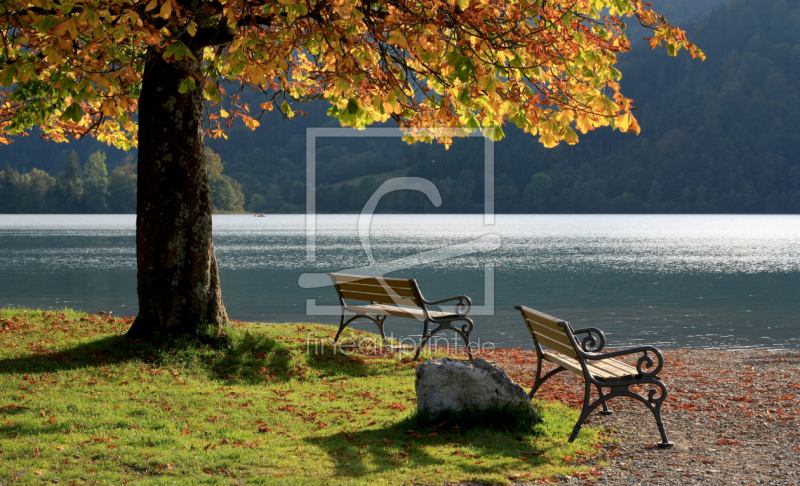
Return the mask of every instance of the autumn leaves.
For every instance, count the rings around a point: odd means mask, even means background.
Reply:
[[[101,1],[88,8],[73,0],[8,0],[0,11],[3,53],[0,57],[0,79],[6,88],[0,92],[0,142],[5,143],[28,127],[41,126],[49,139],[64,141],[70,136],[92,133],[110,144],[124,148],[135,146],[137,129],[133,119],[148,57],[179,60],[194,56],[195,44],[207,45],[202,55],[204,79],[179,79],[181,92],[202,88],[209,103],[207,133],[218,138],[235,118],[255,130],[260,114],[240,102],[236,92],[225,95],[226,82],[242,83],[271,96],[261,109],[279,107],[289,117],[295,113],[289,101],[326,97],[333,106],[331,113],[345,126],[361,127],[393,117],[415,139],[440,138],[450,144],[451,133],[438,129],[479,130],[496,141],[504,136],[502,127],[509,122],[536,136],[546,146],[578,142],[578,135],[600,126],[638,132],[631,101],[619,91],[620,74],[613,66],[619,53],[630,49],[622,20],[630,16],[652,29],[651,46],[665,45],[671,56],[685,48],[695,57],[704,57],[701,51],[687,40],[683,31],[672,26],[640,0],[550,0],[546,2],[482,0],[364,3],[358,0],[308,2],[295,0],[267,3],[254,0],[226,0],[200,3],[179,0]]]

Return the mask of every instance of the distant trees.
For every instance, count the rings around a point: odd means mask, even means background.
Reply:
[[[98,151],[90,155],[84,170],[85,174],[84,188],[85,192],[84,201],[86,213],[104,213],[108,212],[108,190],[109,182],[106,164],[106,154]]]
[[[205,150],[206,167],[209,179],[212,204],[215,211],[228,211],[239,212],[243,211],[243,207],[245,200],[240,183],[231,177],[222,174],[224,167],[220,156],[207,147]]]
[[[136,169],[137,165],[130,160],[113,170],[108,182],[108,193],[113,196],[108,199],[109,209],[112,213],[135,213],[136,209],[136,196],[137,178]]]
[[[106,153],[99,151],[91,154],[82,169],[78,153],[72,150],[63,169],[54,177],[35,167],[28,174],[21,174],[8,164],[0,174],[0,213],[106,213],[110,212],[123,213],[135,211],[136,189],[136,168],[134,164],[126,164],[117,168],[109,179],[106,163]]]
[[[0,213],[110,213],[119,214],[136,212],[137,184],[137,165],[129,156],[108,175],[106,152],[98,151],[91,154],[82,168],[78,153],[72,150],[63,169],[54,177],[39,169],[34,168],[28,174],[21,174],[7,163],[0,173]],[[207,148],[206,153],[206,164],[212,195],[212,203],[215,211],[243,211],[245,200],[240,182],[222,173],[225,167],[219,155]],[[260,212],[279,209],[283,205],[279,188],[275,186],[279,201],[275,201],[275,194],[269,193],[263,203],[255,205],[263,206]]]

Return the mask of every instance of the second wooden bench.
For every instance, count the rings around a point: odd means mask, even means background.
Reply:
[[[427,300],[423,297],[416,280],[352,275],[329,273],[338,294],[342,311],[339,328],[333,342],[337,342],[344,329],[356,319],[368,319],[377,325],[385,344],[389,345],[384,330],[384,322],[388,316],[411,318],[423,321],[422,337],[413,359],[418,359],[422,349],[431,336],[443,330],[452,330],[463,338],[469,358],[473,358],[469,339],[474,325],[469,316],[472,301],[466,296],[458,296],[432,301]],[[430,309],[429,307],[451,302],[455,304],[454,312],[444,312]],[[456,327],[452,324],[459,321],[464,323],[460,327]],[[346,312],[356,314],[346,320]],[[428,330],[431,324],[437,326],[432,330]]]

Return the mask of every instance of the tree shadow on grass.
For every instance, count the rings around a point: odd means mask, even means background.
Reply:
[[[492,474],[503,475],[509,474],[509,460],[519,465],[518,470],[529,470],[539,465],[549,463],[559,465],[562,461],[549,459],[547,453],[552,449],[563,447],[562,443],[529,439],[543,434],[540,429],[525,433],[510,431],[500,431],[478,426],[465,430],[459,430],[446,424],[437,426],[428,425],[415,415],[394,424],[387,424],[382,428],[338,433],[306,439],[308,442],[324,450],[334,465],[336,476],[351,477],[360,477],[372,475],[383,475],[388,472],[405,475],[426,474],[419,469],[428,469],[428,474],[440,467],[457,461],[460,477],[451,480],[467,479],[482,475]],[[450,445],[453,450],[445,453],[437,452],[435,446]],[[524,463],[519,457],[525,457]],[[461,449],[469,450],[468,454]]]
[[[105,337],[69,348],[53,352],[31,354],[14,358],[0,359],[0,374],[38,374],[117,364],[135,360],[147,361],[155,358],[156,348],[146,343],[138,343],[119,335]]]
[[[314,353],[313,349],[295,345],[261,334],[248,332],[238,337],[230,347],[217,349],[192,340],[179,340],[152,342],[133,340],[121,335],[109,336],[53,352],[36,353],[14,358],[0,359],[0,374],[41,374],[69,370],[101,367],[138,361],[154,367],[193,366],[207,369],[211,375],[228,385],[251,385],[307,379],[310,372],[320,378],[339,376],[371,376],[385,372],[385,368],[370,363],[370,356],[323,353]]]

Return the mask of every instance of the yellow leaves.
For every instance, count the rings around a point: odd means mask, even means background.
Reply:
[[[707,60],[706,59],[706,56],[700,49],[695,46],[691,45],[693,46],[690,49],[690,54],[693,59],[695,58],[699,58],[703,61]]]
[[[161,7],[160,11],[159,12],[159,16],[164,19],[169,19],[173,9],[172,2],[172,0],[165,0]]]
[[[559,140],[555,137],[552,131],[547,131],[540,129],[540,133],[539,142],[547,148],[552,148],[558,145]]]
[[[342,96],[348,94],[352,89],[349,83],[345,79],[339,78],[334,85],[333,91],[333,95],[336,97]]]
[[[392,30],[389,34],[387,41],[388,44],[392,45],[396,45],[403,49],[408,49],[408,41],[405,35],[402,31],[396,30]]]
[[[262,70],[259,66],[255,65],[249,69],[249,82],[254,85],[257,86],[265,82],[265,78],[264,74]]]
[[[251,129],[251,130],[255,130],[260,124],[259,122],[251,117],[247,116],[244,116],[243,119],[247,127]]]
[[[108,101],[102,105],[101,111],[104,116],[109,117],[114,117],[116,113],[115,107],[115,103],[110,100]]]
[[[574,145],[577,144],[579,139],[577,133],[571,128],[568,125],[563,131],[562,135],[562,139],[570,145]]]
[[[640,128],[636,119],[630,112],[626,112],[614,118],[614,122],[615,128],[617,128],[622,132],[633,131],[637,136],[640,132]]]
[[[403,8],[382,1],[367,7],[359,0],[331,0],[315,22],[305,23],[308,5],[302,0],[262,2],[252,11],[244,0],[201,1],[211,18],[227,21],[229,26],[242,25],[250,14],[280,20],[265,30],[256,26],[241,28],[235,40],[224,49],[205,48],[202,63],[210,75],[203,86],[205,99],[217,104],[226,95],[221,88],[229,81],[245,82],[255,88],[284,91],[297,98],[325,96],[335,107],[332,113],[345,125],[360,127],[395,115],[405,127],[467,127],[472,130],[484,129],[491,139],[501,139],[504,123],[514,123],[527,132],[536,134],[545,146],[577,142],[578,134],[611,124],[622,131],[638,131],[638,124],[630,114],[631,100],[623,97],[617,84],[616,54],[631,49],[620,19],[602,17],[606,14],[635,15],[653,28],[652,45],[666,45],[670,55],[686,48],[694,58],[705,55],[688,41],[682,31],[667,24],[640,2],[632,0],[584,0],[546,3],[544,9],[517,2],[490,2],[486,0],[422,0]],[[201,25],[177,0],[124,0],[98,3],[79,11],[58,1],[64,8],[56,15],[34,14],[19,34],[26,39],[24,48],[12,44],[6,58],[28,57],[32,60],[1,66],[0,84],[18,86],[36,78],[64,106],[67,91],[82,101],[84,124],[102,117],[120,116],[121,130],[136,130],[127,107],[142,81],[141,59],[148,48],[170,61],[192,58],[192,48],[174,36],[182,27],[195,38]],[[214,114],[216,121],[240,117],[251,130],[259,123],[236,109]],[[442,23],[442,11],[462,17],[471,27],[456,30]],[[262,110],[280,109],[289,116],[295,115],[289,106],[261,103]],[[200,79],[177,79],[183,90],[196,89]],[[54,8],[49,0],[26,0],[26,5],[38,5],[44,10]],[[580,23],[580,16],[596,16],[596,27],[581,30],[592,22]],[[76,74],[69,86],[62,73],[70,68]],[[219,139],[224,133],[209,130],[209,135]],[[109,124],[106,140],[115,139]],[[118,143],[130,143],[130,137],[122,137]],[[382,50],[391,45],[389,56]]]
[[[589,131],[593,130],[597,124],[587,116],[583,114],[577,117],[575,121],[576,128],[582,133],[585,134]]]

